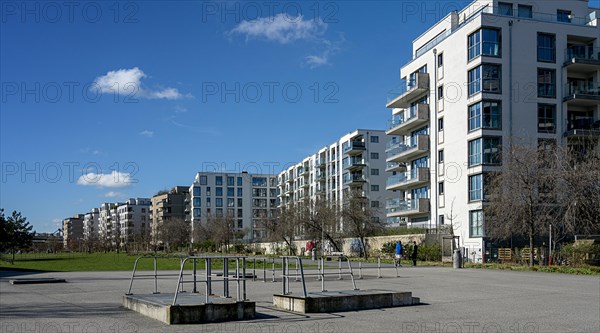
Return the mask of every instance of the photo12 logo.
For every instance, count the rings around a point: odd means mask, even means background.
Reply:
[[[319,1],[307,2],[285,2],[269,1],[263,2],[247,1],[202,1],[201,6],[201,14],[202,22],[206,23],[212,20],[222,23],[228,22],[239,23],[243,21],[252,21],[264,17],[273,18],[282,16],[290,22],[296,22],[303,17],[311,17],[324,23],[338,23],[339,5],[335,2],[323,2]]]
[[[0,19],[1,23],[11,23],[11,22],[24,24],[51,23],[97,23],[102,21],[106,22],[121,23],[139,23],[137,16],[139,10],[139,5],[135,2],[123,2],[119,1],[107,2],[81,1],[65,1],[61,2],[51,1],[2,1],[0,4]]]
[[[276,103],[280,102],[291,103],[300,103],[303,99],[317,103],[338,103],[339,85],[334,82],[324,82],[326,83],[315,82],[308,84],[301,84],[293,81],[283,82],[272,81],[266,82],[223,82],[209,81],[202,83],[202,103],[214,102],[225,103]]]

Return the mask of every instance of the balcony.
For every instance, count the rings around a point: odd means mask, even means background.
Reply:
[[[412,131],[429,123],[429,104],[417,104],[407,109],[402,113],[394,116],[388,122],[388,129],[385,134],[397,136],[404,136],[408,134]]]
[[[392,162],[387,162],[385,171],[388,172],[402,171],[406,169],[406,165],[404,163]]]
[[[386,184],[386,190],[399,190],[408,189],[415,186],[427,183],[429,182],[429,168],[418,168],[412,170],[408,172],[401,173],[397,175],[389,177]]]
[[[391,142],[388,146],[387,153],[386,151],[387,158],[387,162],[408,162],[412,158],[425,154],[429,153],[429,135],[425,134],[415,136],[417,137],[412,140],[405,142],[407,143],[401,142],[395,143]]]
[[[362,185],[362,183],[366,182],[366,177],[362,174],[345,174],[343,178],[343,184],[346,185]]]
[[[600,69],[600,48],[596,47],[588,46],[571,46],[565,50],[565,60],[564,65],[569,71],[584,72],[592,72]]]
[[[416,215],[421,215],[426,214],[430,212],[430,203],[429,198],[421,198],[413,200],[409,200],[391,199],[386,202],[386,212],[388,218],[393,217],[400,217]]]
[[[580,81],[569,81],[565,86],[564,93],[564,97],[563,101],[569,103],[569,105],[586,106],[594,106],[600,104],[600,86],[598,82]]]
[[[429,89],[429,73],[418,73],[413,80],[404,80],[402,84],[397,88],[389,92],[388,102],[386,105],[387,108],[408,108],[411,102],[425,94]]]
[[[323,188],[317,188],[315,191],[315,195],[325,195],[326,193],[325,189]]]
[[[326,180],[326,176],[325,172],[317,172],[316,175],[316,180],[320,182],[325,182]]]
[[[364,142],[360,141],[350,141],[350,143],[346,146],[344,148],[343,152],[346,154],[351,155],[355,155],[360,154],[367,149]]]
[[[348,170],[350,171],[354,171],[359,170],[366,166],[366,162],[363,158],[351,157],[352,158],[345,159],[343,163],[343,168]]]
[[[600,136],[600,120],[596,119],[592,117],[584,117],[571,121],[569,121],[567,125],[567,130],[564,134],[565,137],[570,138],[585,138],[596,137]]]
[[[315,167],[318,168],[325,168],[326,166],[326,161],[323,159],[317,159],[315,162]]]

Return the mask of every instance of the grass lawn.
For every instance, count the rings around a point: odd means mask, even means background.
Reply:
[[[5,261],[0,261],[0,270],[22,270],[45,271],[132,271],[135,260],[141,255],[129,255],[125,253],[109,252],[111,253],[85,253],[19,254],[15,255],[15,260],[14,265]],[[158,258],[157,265],[159,270],[176,270],[180,269],[180,263],[178,258]],[[141,259],[138,264],[138,270],[153,270],[153,259]],[[222,268],[222,260],[217,261],[212,264],[213,269],[217,269]],[[197,265],[197,269],[204,269],[204,260],[198,260]],[[247,260],[246,269],[252,269],[253,261]],[[192,264],[190,260],[186,263],[186,269],[192,268]],[[262,261],[257,261],[256,267],[262,269]],[[230,269],[235,269],[235,261],[229,264]],[[269,259],[267,262],[267,268],[273,267]],[[281,267],[280,261],[276,260],[276,267]],[[4,258],[10,259],[11,255],[3,255]],[[291,261],[290,266],[294,265]]]

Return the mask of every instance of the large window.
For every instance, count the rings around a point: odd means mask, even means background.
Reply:
[[[560,22],[571,23],[572,18],[571,13],[571,11],[567,10],[559,10],[561,9],[557,10],[557,21]]]
[[[207,176],[200,176],[200,185],[207,185]]]
[[[469,196],[469,201],[481,201],[483,198],[483,177],[482,173],[477,175],[469,176],[469,190],[468,188]]]
[[[479,66],[473,69],[468,72],[468,90],[469,96],[477,93],[481,91],[491,93],[501,93],[501,65],[496,65],[488,64],[486,65]]]
[[[546,69],[538,68],[538,97],[552,98],[556,98],[556,80],[555,76],[556,76],[555,70],[551,69]]]
[[[501,129],[501,109],[500,102],[496,101],[483,101],[472,105],[468,107],[468,130],[471,131],[476,130],[481,128],[488,129]]]
[[[509,16],[513,16],[513,5],[512,3],[500,2],[498,4],[498,14],[501,15]]]
[[[538,33],[537,44],[537,53],[538,61],[543,62],[555,62],[556,58],[556,54],[555,35],[552,34]]]
[[[214,195],[218,196],[222,196],[223,194],[223,188],[221,187],[216,187],[216,194]]]
[[[538,133],[555,133],[556,127],[555,125],[556,121],[555,117],[556,111],[556,105],[540,104],[538,106]]]
[[[266,187],[267,185],[267,178],[265,177],[252,177],[252,186],[257,187],[255,186]]]
[[[215,181],[215,185],[221,185],[223,184],[223,180],[222,176],[216,176]]]
[[[234,186],[235,177],[228,176],[227,179],[227,186]]]
[[[201,188],[199,187],[194,187],[193,190],[193,195],[196,196],[200,196],[201,194]]]
[[[483,235],[483,211],[481,210],[471,210],[473,211],[469,211],[469,224],[470,236],[473,237],[482,237]]]
[[[532,18],[533,10],[532,6],[528,5],[523,5],[519,4],[518,7],[518,16],[524,18]]]
[[[501,164],[501,137],[485,137],[469,141],[468,146],[468,166],[470,167],[482,164],[487,165],[496,165]]]
[[[501,37],[500,30],[496,29],[489,29],[485,28],[477,31],[468,36],[468,57],[469,61],[481,55],[488,56],[501,56]]]

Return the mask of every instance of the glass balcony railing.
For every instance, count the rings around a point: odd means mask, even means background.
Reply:
[[[394,213],[398,213],[416,210],[420,209],[419,208],[419,200],[405,200],[395,199],[391,199],[386,201],[386,212],[389,214]]]
[[[567,125],[567,129],[570,130],[600,130],[600,120],[592,117],[579,117],[578,119],[570,120],[568,121]]]
[[[348,145],[344,147],[344,153],[354,150],[365,150],[365,143],[361,141],[351,141]]]
[[[387,158],[391,158],[392,157],[408,151],[416,149],[418,145],[416,141],[414,142],[398,142],[394,144],[390,145],[390,147],[386,150],[386,154]]]
[[[388,187],[397,185],[405,183],[413,180],[418,179],[419,173],[417,168],[413,169],[409,172],[404,172],[387,178],[386,184]]]
[[[574,60],[596,61],[600,61],[600,47],[584,46],[571,46],[565,50],[565,58],[567,62]]]
[[[365,165],[365,160],[362,158],[348,158],[343,161],[343,167],[346,168],[352,167],[355,166],[360,166]]]
[[[354,182],[362,182],[367,180],[363,174],[346,174],[343,179],[344,184],[346,184]]]
[[[386,165],[386,170],[398,168],[404,166],[404,164],[403,163],[395,162],[387,162]]]
[[[579,81],[577,82],[570,82],[565,84],[565,88],[564,93],[567,97],[571,95],[581,95],[600,96],[600,87],[599,83],[595,82],[583,82]]]
[[[388,129],[392,129],[407,122],[411,120],[417,116],[417,112],[418,106],[416,105],[412,105],[402,113],[395,115],[392,116],[392,119],[388,120]]]

